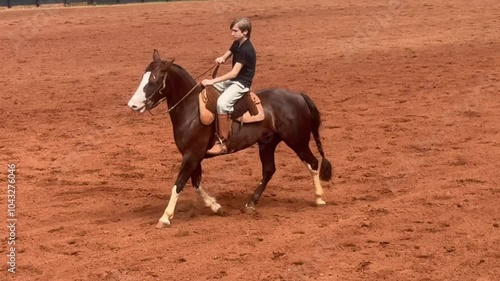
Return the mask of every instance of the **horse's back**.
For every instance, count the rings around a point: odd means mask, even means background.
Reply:
[[[290,137],[296,137],[299,131],[303,131],[308,136],[311,129],[311,112],[301,93],[281,88],[275,88],[273,89],[265,89],[257,92],[257,94],[261,100],[263,106],[267,121],[272,124],[275,132],[280,134],[283,138]]]
[[[280,110],[278,111],[288,112],[292,113],[297,110],[306,111],[303,113],[309,113],[307,105],[301,93],[282,88],[273,88],[271,89],[267,89],[261,90],[256,93],[259,97],[264,107],[265,111],[273,111]]]

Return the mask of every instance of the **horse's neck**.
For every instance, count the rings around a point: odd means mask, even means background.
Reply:
[[[171,91],[167,98],[167,104],[169,109],[173,108],[170,112],[171,119],[174,127],[178,127],[192,120],[197,114],[192,113],[198,113],[197,107],[198,97],[198,92],[195,88],[197,84],[186,71],[174,65],[175,69],[174,68],[171,74],[172,78],[170,87]]]

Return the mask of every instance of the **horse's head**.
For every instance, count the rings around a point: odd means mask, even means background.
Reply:
[[[150,63],[146,69],[139,86],[135,93],[129,101],[128,105],[133,111],[143,112],[154,108],[162,101],[166,99],[166,94],[161,90],[165,90],[168,72],[173,63],[173,60],[170,61],[166,60],[161,60],[159,52],[155,49],[153,55],[153,62]]]

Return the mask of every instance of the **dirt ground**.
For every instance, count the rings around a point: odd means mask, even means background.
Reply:
[[[494,281],[500,277],[500,124],[500,4],[497,0],[456,1],[413,0],[278,0],[183,2],[95,7],[0,10],[0,78],[1,94],[0,153],[2,192],[0,212],[7,217],[7,163],[15,163],[17,184],[16,274],[7,273],[7,228],[1,227],[1,280],[455,280]],[[335,167],[334,180],[323,183],[328,204],[325,208],[314,207],[313,185],[307,169],[284,143],[277,148],[277,171],[253,216],[240,212],[260,179],[261,171],[256,146],[239,153],[204,161],[203,185],[225,209],[225,217],[211,214],[188,183],[180,198],[171,228],[159,230],[154,227],[167,203],[182,158],[174,144],[170,120],[162,104],[152,114],[135,114],[125,105],[137,87],[155,47],[166,57],[173,57],[195,77],[207,69],[232,43],[228,26],[233,17],[250,16],[254,26],[252,40],[259,56],[254,89],[279,86],[309,93],[322,113],[321,134],[326,155]]]

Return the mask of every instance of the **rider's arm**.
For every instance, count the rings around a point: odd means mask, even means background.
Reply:
[[[238,62],[236,62],[231,71],[221,76],[215,78],[211,80],[212,83],[216,83],[232,79],[236,78],[236,77],[241,70],[243,66],[244,65]]]
[[[216,59],[216,63],[222,64],[226,62],[225,61],[232,55],[232,52],[228,50],[223,56],[219,57]]]

